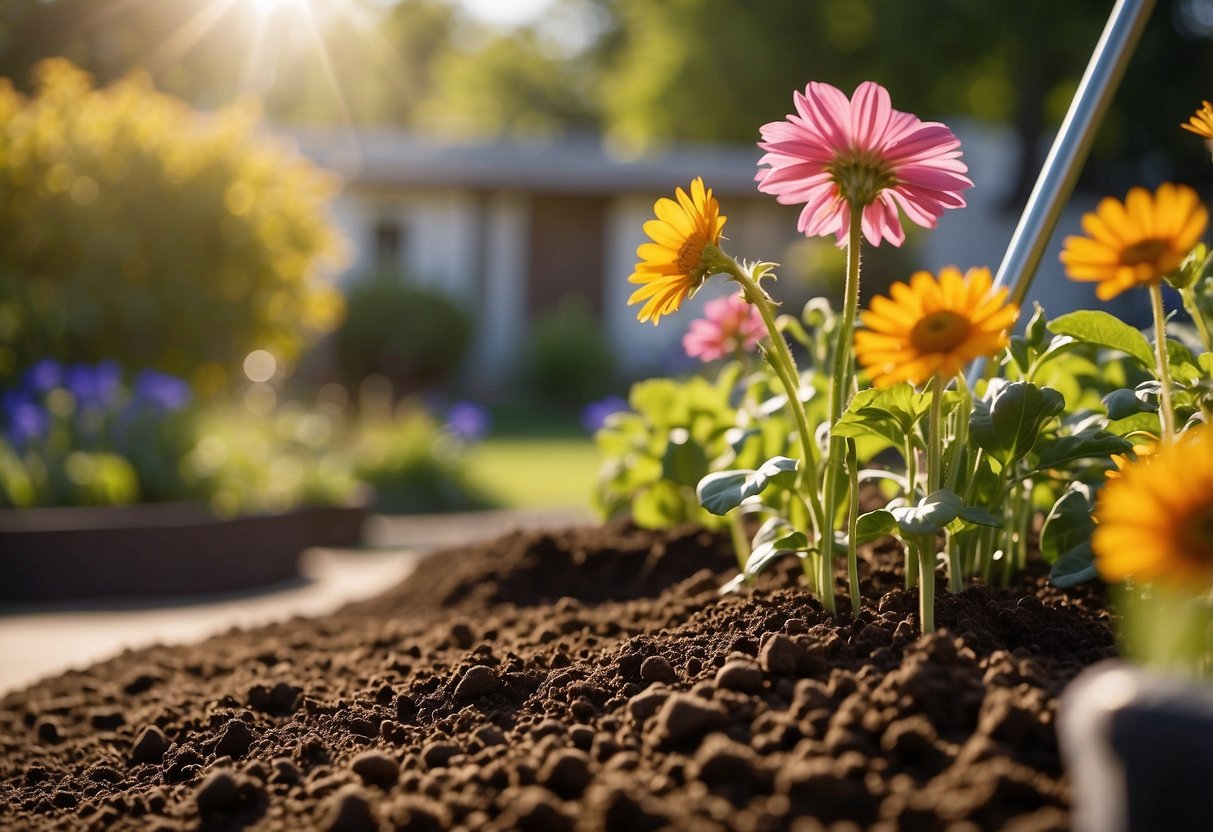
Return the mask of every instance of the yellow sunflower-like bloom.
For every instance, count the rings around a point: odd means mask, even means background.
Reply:
[[[1204,590],[1213,578],[1213,431],[1205,426],[1188,431],[1174,442],[1159,446],[1155,454],[1123,468],[1120,477],[1108,481],[1100,494],[1095,511],[1097,525],[1091,540],[1098,570],[1105,581],[1120,581],[1130,577],[1143,582],[1159,581]]]
[[[642,285],[629,298],[628,305],[645,302],[636,317],[642,322],[651,320],[655,326],[662,316],[677,310],[685,299],[696,291],[708,277],[709,266],[705,261],[705,248],[718,245],[726,218],[719,213],[719,206],[710,189],[705,189],[702,178],[698,177],[691,182],[690,196],[681,187],[676,190],[677,201],[663,197],[655,202],[654,211],[657,219],[646,222],[643,230],[653,240],[638,247],[637,255],[640,259],[628,281]]]
[[[1101,300],[1108,300],[1135,286],[1156,284],[1180,265],[1184,258],[1200,239],[1206,227],[1208,214],[1194,190],[1186,186],[1164,183],[1153,195],[1143,187],[1132,188],[1123,203],[1111,197],[1101,200],[1095,212],[1084,215],[1082,224],[1087,236],[1071,236],[1066,238],[1060,258],[1070,278],[1080,282],[1097,282],[1096,293]]]
[[[1125,469],[1142,462],[1155,453],[1158,448],[1156,443],[1145,444],[1139,443],[1133,445],[1132,454],[1111,454],[1110,459],[1116,468],[1105,471],[1105,480],[1120,479]]]
[[[1190,118],[1188,122],[1180,125],[1184,129],[1207,139],[1213,139],[1213,106],[1206,99],[1201,106]]]
[[[928,272],[915,273],[908,284],[899,281],[890,287],[890,297],[878,296],[872,299],[869,310],[859,314],[866,329],[855,332],[855,358],[871,375],[873,385],[879,388],[889,387],[901,381],[919,384],[937,375],[947,378],[957,375],[972,359],[996,355],[1008,342],[1007,330],[1013,325],[1018,313],[1017,306],[1006,302],[1007,288],[994,289],[990,271],[986,268],[972,268],[964,276],[956,267],[945,267],[937,280]]]

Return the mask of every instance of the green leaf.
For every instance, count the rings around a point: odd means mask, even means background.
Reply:
[[[1061,467],[1076,460],[1094,458],[1105,459],[1116,453],[1124,453],[1132,449],[1132,443],[1120,437],[1102,430],[1090,430],[1075,434],[1061,437],[1046,443],[1041,447],[1036,469],[1043,470]]]
[[[1141,412],[1156,412],[1158,408],[1157,401],[1143,391],[1124,388],[1115,390],[1103,397],[1102,402],[1107,410],[1109,420],[1120,420]]]
[[[669,528],[687,520],[687,501],[678,485],[667,480],[661,480],[636,494],[631,503],[631,509],[635,523],[642,528],[653,529]]]
[[[994,381],[990,387],[990,400],[976,401],[970,418],[970,437],[982,448],[1005,467],[1013,464],[1028,454],[1038,439],[1042,426],[1064,409],[1064,399],[1060,393],[1049,388],[1041,388],[1026,382],[1014,382],[997,385]]]
[[[1032,349],[1028,340],[1021,336],[1011,336],[1008,350],[1010,355],[1021,374],[1026,375],[1031,367],[1032,359]]]
[[[899,507],[891,511],[902,533],[908,535],[937,534],[959,515],[964,506],[962,498],[950,490],[942,489],[924,497],[916,506]]]
[[[1147,339],[1142,333],[1109,313],[1097,310],[1080,310],[1059,317],[1050,322],[1048,328],[1057,335],[1068,335],[1085,342],[1121,351],[1135,358],[1147,367],[1152,367],[1154,362],[1153,352]]]
[[[897,520],[892,512],[884,509],[880,509],[862,514],[857,518],[856,531],[856,546],[860,546],[886,536],[897,534],[899,528]]]
[[[1025,337],[1028,344],[1038,350],[1042,349],[1045,345],[1047,322],[1044,310],[1037,301],[1033,301],[1034,312],[1025,327]]]
[[[662,478],[679,484],[690,486],[696,484],[709,470],[709,458],[702,446],[694,440],[686,429],[678,428],[670,432],[666,452],[662,460]]]
[[[777,456],[768,460],[757,470],[732,470],[709,474],[700,481],[697,488],[697,496],[703,508],[713,514],[723,516],[749,498],[762,493],[771,483],[792,484],[800,462],[786,457]]]
[[[1046,518],[1040,534],[1040,548],[1043,559],[1050,564],[1058,563],[1068,552],[1088,542],[1094,530],[1094,522],[1091,517],[1092,498],[1089,487],[1082,483],[1074,483],[1055,503]]]
[[[902,447],[906,435],[914,429],[915,424],[928,413],[930,406],[930,394],[916,392],[910,384],[903,382],[884,389],[869,388],[856,394],[833,429],[834,435],[854,438],[867,434],[873,434],[883,437],[896,447]]]
[[[968,523],[973,525],[977,525],[995,528],[1002,528],[1003,524],[1001,519],[984,507],[975,505],[973,506],[965,506],[959,513],[958,517]]]
[[[1203,378],[1204,374],[1195,357],[1187,346],[1171,338],[1166,341],[1168,356],[1169,368],[1173,381],[1179,384],[1188,385],[1192,384]]]
[[[1089,539],[1076,547],[1066,552],[1053,566],[1050,572],[1050,581],[1053,585],[1065,589],[1089,581],[1097,577],[1098,572],[1094,562],[1094,556]]]

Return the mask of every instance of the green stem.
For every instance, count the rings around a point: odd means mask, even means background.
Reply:
[[[1166,343],[1166,320],[1163,305],[1161,286],[1159,283],[1152,283],[1149,288],[1152,302],[1155,330],[1158,379],[1161,387],[1160,400],[1160,408],[1162,416],[1164,441],[1172,441],[1175,436],[1175,419],[1172,400],[1171,381]]]
[[[730,537],[739,569],[744,576],[746,572],[746,566],[751,552],[750,541],[745,533],[741,510],[731,511],[728,516]],[[749,579],[747,575],[747,584]]]
[[[914,542],[914,547],[917,551],[921,576],[919,584],[920,602],[920,624],[922,633],[933,632],[935,628],[934,621],[934,596],[935,582],[934,559],[934,537],[917,537]]]
[[[959,492],[960,478],[964,460],[967,453],[968,433],[969,418],[972,410],[972,397],[964,378],[962,374],[957,376],[957,388],[962,397],[960,403],[954,412],[955,418],[955,429],[952,437],[953,451],[948,470],[947,487],[954,492]]]
[[[940,490],[943,477],[942,464],[942,406],[944,381],[941,375],[937,374],[932,378],[930,409],[928,419],[928,456],[927,465],[928,495]]]
[[[1194,286],[1189,286],[1180,291],[1183,303],[1198,331],[1202,344],[1206,351],[1213,352],[1213,336],[1210,332],[1209,326],[1200,308]]]
[[[845,442],[843,437],[836,436],[833,429],[840,419],[850,392],[854,365],[853,360],[852,337],[858,304],[860,265],[860,250],[862,230],[862,206],[851,205],[845,281],[842,316],[837,326],[835,336],[829,402],[829,417],[830,435],[824,487],[824,506],[828,529],[826,533],[832,537],[836,517],[837,489],[844,476],[845,456]]]
[[[906,494],[907,501],[911,504],[917,503],[917,476],[918,466],[913,431],[909,431],[905,436],[903,454],[905,458],[907,483]]]
[[[847,555],[849,588],[851,596],[852,615],[857,616],[862,605],[858,575],[856,538],[859,512],[858,481],[858,464],[855,440],[847,438],[846,443],[846,459],[849,478],[849,497],[847,526],[848,548]]]
[[[802,452],[798,492],[807,497],[816,537],[823,552],[823,560],[828,564],[832,559],[832,523],[827,518],[818,496],[818,474],[813,439],[800,397],[799,373],[790,350],[777,325],[772,301],[754,280],[749,270],[730,257],[724,263],[729,274],[744,290],[747,300],[757,308],[767,329],[772,347],[771,362],[785,389],[788,409],[796,425]],[[819,589],[820,600],[832,615],[835,611],[832,580],[826,580]]]
[[[964,575],[959,544],[952,535],[948,534],[946,538],[946,547],[949,569],[949,591],[955,594],[962,592],[964,587],[963,585]]]

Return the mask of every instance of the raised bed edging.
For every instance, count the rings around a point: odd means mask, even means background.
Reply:
[[[193,595],[249,589],[298,577],[298,556],[308,546],[357,546],[368,511],[360,507],[307,507],[280,514],[243,517],[227,520],[214,517],[201,506],[188,504],[153,504],[121,507],[65,507],[0,512],[0,603]]]

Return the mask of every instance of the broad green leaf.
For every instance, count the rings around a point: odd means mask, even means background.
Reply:
[[[735,470],[712,473],[702,479],[697,486],[697,496],[704,509],[715,515],[723,516],[749,498],[761,493],[772,483],[790,484],[794,480],[799,464],[797,460],[777,456],[768,460],[757,470]]]
[[[1116,453],[1123,453],[1132,449],[1132,443],[1120,437],[1102,430],[1095,430],[1060,437],[1043,444],[1040,449],[1036,470],[1044,470],[1061,467],[1069,463],[1082,459],[1096,458],[1105,459]]]
[[[1106,428],[1109,432],[1119,436],[1126,437],[1131,434],[1148,433],[1157,436],[1161,433],[1160,419],[1157,413],[1139,413],[1123,419],[1110,422]]]
[[[631,509],[635,523],[642,528],[655,529],[669,528],[689,519],[687,515],[687,500],[679,486],[667,480],[661,480],[636,494],[631,503]]]
[[[1004,468],[1017,462],[1029,453],[1036,442],[1043,426],[1064,409],[1064,400],[1061,394],[1049,388],[1041,388],[1026,382],[1012,382],[996,386],[991,383],[992,399],[976,401],[970,418],[969,436],[992,457],[998,460]]]
[[[1001,519],[984,507],[975,505],[962,507],[958,515],[959,518],[970,524],[984,526],[994,528],[1002,528],[1003,524]]]
[[[1195,357],[1186,345],[1172,339],[1167,339],[1167,346],[1170,375],[1175,383],[1186,385],[1194,383],[1203,378],[1204,374]]]
[[[1067,552],[1089,541],[1094,528],[1094,523],[1091,517],[1092,500],[1089,487],[1081,483],[1074,483],[1054,504],[1045,520],[1040,536],[1040,547],[1042,558],[1050,564],[1058,563]]]
[[[1137,413],[1148,412],[1155,412],[1159,409],[1156,399],[1143,391],[1121,388],[1106,395],[1102,400],[1110,420],[1121,420]]]
[[[946,489],[942,489],[925,497],[915,506],[894,508],[891,512],[903,534],[910,535],[935,534],[941,531],[954,519],[959,515],[964,506],[962,498],[953,492]]]
[[[1198,364],[1206,377],[1213,377],[1213,352],[1206,352],[1198,356]]]
[[[1094,562],[1094,556],[1089,539],[1062,555],[1053,566],[1050,572],[1050,581],[1053,585],[1065,589],[1089,581],[1097,577],[1098,572]]]
[[[1080,310],[1058,317],[1049,323],[1048,328],[1057,335],[1067,335],[1088,343],[1121,351],[1135,358],[1147,367],[1152,367],[1154,362],[1153,351],[1146,337],[1139,331],[1109,313],[1098,310]]]
[[[704,449],[685,429],[680,428],[670,431],[667,449],[662,461],[662,478],[681,485],[693,486],[709,471],[709,459]]]
[[[756,562],[763,562],[767,559],[789,554],[806,552],[809,548],[808,539],[802,532],[794,531],[783,537],[765,542],[753,547],[751,555],[747,562],[746,574],[758,574],[751,569],[750,564]]]
[[[892,512],[884,509],[878,509],[861,515],[857,518],[856,531],[856,545],[859,546],[889,535],[894,535],[898,532],[899,528],[896,518]]]

